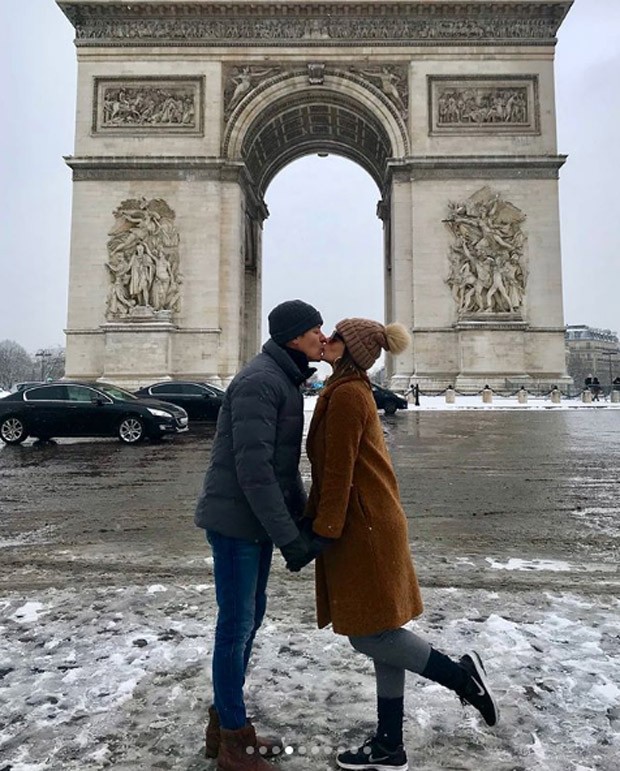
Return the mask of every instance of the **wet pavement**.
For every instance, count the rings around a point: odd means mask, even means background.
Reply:
[[[503,716],[498,727],[489,730],[471,708],[463,709],[454,695],[432,682],[409,674],[405,696],[405,745],[412,769],[431,771],[617,771],[620,748],[619,562],[620,411],[413,412],[381,418],[398,473],[426,609],[410,628],[455,657],[474,646],[482,655]],[[193,526],[192,513],[212,444],[213,427],[207,427],[159,444],[126,447],[114,441],[71,441],[0,449],[0,704],[0,767],[1,771],[214,771],[216,762],[203,759],[202,735],[211,698],[210,659],[216,613],[211,559],[201,531]],[[255,644],[246,686],[248,708],[262,731],[283,736],[289,755],[275,766],[285,771],[334,771],[336,747],[358,745],[374,730],[375,688],[372,664],[330,629],[315,629],[313,569],[291,575],[276,554],[270,582],[268,612]]]
[[[399,479],[404,507],[409,518],[412,548],[423,585],[438,587],[456,585],[484,588],[540,587],[617,592],[620,576],[616,563],[620,532],[620,412],[412,412],[381,418]],[[213,438],[213,426],[203,424],[187,434],[158,443],[127,447],[113,440],[59,440],[57,444],[27,444],[0,449],[0,585],[9,590],[80,584],[102,585],[136,583],[184,576],[201,580],[207,551],[201,533],[192,523],[193,507],[200,488]],[[305,460],[301,470],[307,480],[309,471]]]

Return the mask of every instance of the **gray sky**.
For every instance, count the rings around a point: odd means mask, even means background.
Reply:
[[[0,77],[3,119],[0,129],[0,207],[4,220],[0,233],[0,339],[14,339],[29,351],[64,343],[66,315],[71,196],[71,176],[61,157],[73,153],[76,67],[72,28],[53,0],[0,0]],[[584,323],[620,331],[620,208],[617,191],[620,168],[620,0],[577,0],[560,31],[556,62],[559,152],[570,154],[560,181],[564,278],[565,320],[568,324]],[[374,214],[379,192],[369,176],[353,163],[331,156],[323,160],[311,155],[290,165],[275,178],[266,195],[271,214],[265,225],[263,298],[266,310],[282,299],[300,296],[320,306],[328,329],[346,314],[383,318],[382,246],[380,224]]]

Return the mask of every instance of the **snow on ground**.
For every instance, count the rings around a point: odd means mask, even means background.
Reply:
[[[215,613],[214,590],[209,566],[202,585],[156,584],[142,586],[51,589],[0,599],[0,700],[2,707],[0,768],[12,771],[95,769],[215,769],[214,762],[202,760],[202,731],[210,696],[209,654]],[[589,597],[539,592],[498,592],[449,588],[425,590],[426,613],[410,625],[441,649],[456,656],[473,647],[481,653],[501,707],[502,723],[489,730],[472,708],[463,709],[453,693],[411,674],[406,697],[406,745],[412,770],[457,769],[499,771],[617,771],[620,754],[620,666],[618,625],[620,602],[613,596]],[[375,697],[372,667],[366,658],[352,650],[345,638],[314,626],[312,570],[293,577],[279,563],[274,566],[268,615],[257,640],[247,684],[248,704],[260,728],[283,734],[289,753],[276,764],[289,771],[336,768],[332,756],[338,747],[360,743],[373,730]],[[490,565],[496,569],[529,569],[528,561],[516,559]],[[534,569],[555,570],[558,566],[534,565]]]
[[[419,397],[420,405],[416,406],[410,401],[408,409],[416,411],[438,410],[447,411],[470,410],[501,410],[505,409],[516,410],[543,410],[547,409],[560,410],[574,409],[595,410],[601,409],[620,410],[620,403],[613,403],[603,399],[598,402],[583,403],[579,397],[568,398],[563,396],[559,404],[552,403],[550,396],[529,396],[527,403],[521,405],[516,396],[505,397],[495,394],[491,404],[485,404],[482,400],[482,395],[456,395],[454,404],[447,404],[444,395],[423,395]],[[306,396],[304,400],[305,411],[313,412],[318,396]],[[409,394],[407,399],[412,400],[413,396]]]

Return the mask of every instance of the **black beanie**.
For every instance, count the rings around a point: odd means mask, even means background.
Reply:
[[[268,314],[269,333],[271,337],[277,344],[282,345],[303,334],[314,327],[323,325],[323,320],[318,310],[312,306],[300,300],[289,300],[278,305]]]

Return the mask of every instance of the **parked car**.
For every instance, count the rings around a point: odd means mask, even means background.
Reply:
[[[398,409],[408,409],[408,402],[403,396],[395,392],[371,382],[373,396],[378,409],[383,409],[386,414],[390,415],[395,414]]]
[[[20,444],[30,435],[44,440],[54,437],[117,436],[123,443],[134,444],[145,438],[157,439],[164,435],[188,431],[188,414],[176,405],[153,399],[142,399],[119,387],[99,383],[57,382],[27,387],[0,400],[0,439],[7,444]]]
[[[191,421],[215,420],[219,412],[225,392],[221,388],[209,383],[194,381],[181,381],[171,380],[150,385],[142,388],[135,392],[137,396],[159,398],[177,405],[186,410]]]

